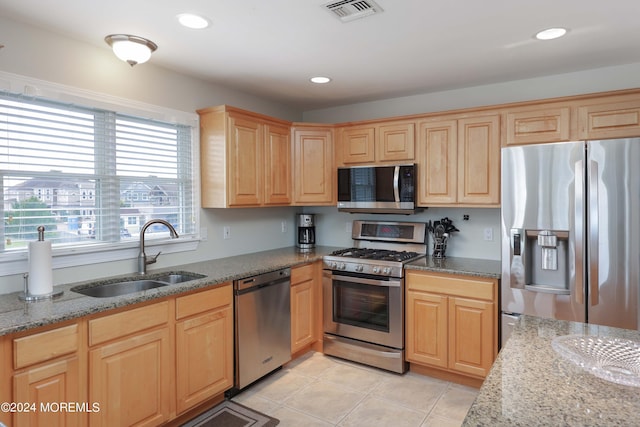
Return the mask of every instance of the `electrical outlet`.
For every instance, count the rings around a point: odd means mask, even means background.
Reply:
[[[231,238],[230,231],[230,227],[228,226],[224,226],[223,229],[223,239],[229,239]]]
[[[493,228],[489,227],[488,227],[484,229],[484,240],[487,241],[493,241]]]
[[[286,233],[288,228],[287,222],[288,221],[285,220],[281,221],[281,231],[282,233]]]

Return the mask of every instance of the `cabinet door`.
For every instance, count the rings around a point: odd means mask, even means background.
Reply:
[[[447,324],[448,320],[447,313],[448,307],[447,303],[448,297],[440,295],[414,291],[408,291],[406,303],[407,310],[406,327],[406,333],[407,361],[446,368],[448,363],[447,356],[448,328]]]
[[[197,316],[176,323],[176,367],[177,389],[177,412],[181,413],[207,399],[225,391],[233,386],[233,314],[231,305],[227,305]]]
[[[418,149],[418,174],[419,178],[418,187],[418,205],[426,206],[434,204],[454,204],[457,199],[457,122],[452,120],[437,122],[427,122],[419,124]]]
[[[494,360],[495,352],[494,332],[496,319],[494,319],[494,303],[490,302],[454,297],[450,297],[449,302],[449,326],[450,330],[449,347],[449,368],[461,372],[481,377],[485,377],[488,373]]]
[[[297,128],[294,132],[294,203],[301,205],[334,205],[336,197],[334,187],[335,173],[333,165],[333,130],[328,128],[319,129],[313,128],[309,129]]]
[[[256,121],[229,115],[228,154],[228,190],[229,206],[256,206],[262,204],[263,172],[263,146],[262,125]]]
[[[513,145],[568,141],[570,140],[570,106],[555,108],[547,108],[529,111],[509,112],[506,116],[506,145]]]
[[[172,381],[171,380],[172,365],[169,328],[163,327],[108,343],[91,350],[89,356],[90,367],[89,402],[100,402],[100,412],[90,414],[90,426],[157,426],[169,420]]]
[[[498,205],[500,200],[500,120],[498,115],[459,119],[458,124],[458,204]]]
[[[415,123],[398,123],[394,124],[381,125],[377,127],[377,131],[378,137],[376,141],[376,147],[377,151],[376,160],[384,162],[387,161],[413,161],[415,157]]]
[[[265,127],[265,150],[264,203],[267,205],[287,205],[291,203],[291,145],[290,128],[268,124]]]
[[[35,404],[35,411],[15,413],[15,425],[28,427],[49,426],[69,427],[85,425],[88,410],[96,409],[89,406],[82,411],[74,412],[59,410],[59,404],[69,402],[84,402],[81,393],[81,384],[78,358],[75,356],[52,361],[45,364],[27,369],[16,373],[13,380],[14,390],[12,402]],[[52,405],[50,410],[42,410],[42,406]]]
[[[361,127],[345,128],[341,130],[341,140],[339,144],[341,156],[341,163],[346,165],[364,163],[373,163],[375,160],[375,131],[373,127]]]
[[[619,102],[613,102],[579,107],[578,111],[579,133],[581,139],[600,139],[617,138],[636,137],[640,136],[640,100],[622,100],[627,97],[623,97]]]
[[[313,279],[291,286],[291,352],[295,353],[314,341],[315,341],[314,330],[314,284]]]

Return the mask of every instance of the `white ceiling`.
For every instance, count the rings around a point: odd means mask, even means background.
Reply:
[[[99,1],[77,0],[0,0],[0,14],[7,18],[35,25],[108,50],[104,37],[113,33],[127,33],[149,38],[160,46],[150,59],[154,64],[219,84],[271,99],[304,111],[359,102],[460,88],[616,65],[640,62],[640,1],[636,0],[430,0],[375,0],[385,11],[368,17],[344,23],[323,7],[326,0],[121,0]],[[209,18],[212,25],[206,30],[189,30],[177,24],[176,15],[183,12],[196,12]],[[539,42],[532,37],[538,30],[561,25],[570,29],[567,36],[553,41]],[[329,75],[334,81],[325,85],[312,85],[307,80],[314,75]]]

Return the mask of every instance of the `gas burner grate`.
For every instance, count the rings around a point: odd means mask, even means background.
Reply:
[[[334,251],[331,255],[351,258],[364,259],[388,261],[394,261],[401,262],[420,256],[417,252],[400,251],[380,249],[356,248],[350,248]]]

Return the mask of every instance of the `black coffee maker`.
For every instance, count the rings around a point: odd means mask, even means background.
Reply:
[[[315,214],[297,214],[297,225],[298,229],[297,246],[301,252],[305,252],[313,250],[315,247]]]

